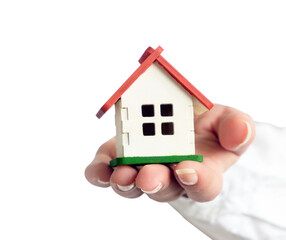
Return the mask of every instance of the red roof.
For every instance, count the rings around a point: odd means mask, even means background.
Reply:
[[[112,107],[123,94],[138,78],[141,75],[152,65],[154,61],[157,61],[176,81],[187,91],[192,95],[198,99],[206,108],[210,109],[213,107],[213,103],[211,102],[198,90],[182,75],[170,64],[164,59],[161,55],[163,48],[159,46],[155,51],[152,47],[147,48],[147,49],[139,60],[140,66],[136,70],[123,84],[110,98],[101,108],[98,112],[96,116],[100,118]]]

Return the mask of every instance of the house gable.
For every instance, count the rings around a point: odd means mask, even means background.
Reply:
[[[184,88],[190,94],[195,97],[194,111],[199,114],[203,112],[208,109],[211,109],[214,105],[185,78],[170,64],[161,56],[163,49],[159,46],[155,51],[153,48],[149,47],[142,56],[139,61],[141,64],[137,69],[126,81],[111,97],[101,108],[98,112],[96,117],[101,118],[104,114],[104,113],[108,111],[113,104],[115,104],[122,95],[150,66],[156,61]]]
[[[126,92],[122,94],[122,106],[125,107],[125,99],[132,100],[132,105],[135,102],[148,104],[157,103],[161,103],[176,102],[178,98],[183,102],[187,99],[192,99],[192,95],[185,91],[185,90],[161,65],[155,62],[132,84]]]

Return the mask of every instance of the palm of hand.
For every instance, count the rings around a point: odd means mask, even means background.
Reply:
[[[115,141],[113,139],[102,145],[98,151],[94,160],[86,169],[85,175],[88,181],[96,186],[105,187],[111,186],[115,192],[122,196],[129,198],[133,198],[141,196],[145,192],[152,199],[159,201],[170,201],[174,200],[184,193],[194,200],[199,201],[208,201],[213,199],[220,193],[222,186],[222,178],[223,172],[235,163],[253,140],[255,135],[255,131],[253,122],[249,116],[232,108],[226,107],[220,105],[216,105],[211,111],[195,118],[196,140],[196,154],[200,154],[204,155],[204,162],[200,163],[191,161],[186,161],[176,164],[172,164],[168,166],[159,164],[146,165],[138,169],[128,166],[120,166],[114,169],[110,168],[108,164],[110,160],[116,157],[115,148]]]

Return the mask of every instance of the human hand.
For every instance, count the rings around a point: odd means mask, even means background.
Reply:
[[[222,180],[223,172],[233,165],[252,142],[255,136],[255,127],[251,118],[247,115],[235,109],[220,105],[215,105],[212,110],[201,115],[195,117],[195,126],[196,154],[200,154],[204,156],[204,160],[202,163],[193,161],[185,161],[180,163],[167,165],[155,164],[145,165],[137,168],[126,165],[122,165],[113,169],[109,165],[109,161],[116,158],[115,142],[115,138],[111,139],[99,148],[94,159],[85,171],[85,176],[90,183],[100,187],[107,187],[111,186],[116,193],[127,198],[135,198],[140,196],[145,192],[151,199],[162,202],[168,202],[176,199],[184,193],[193,200],[202,202],[212,200],[220,193],[223,182]]]

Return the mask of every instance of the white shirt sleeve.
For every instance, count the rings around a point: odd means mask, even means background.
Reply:
[[[286,239],[286,137],[286,128],[279,128],[268,124],[256,123],[256,137],[253,143],[245,153],[241,157],[236,164],[224,173],[224,184],[222,192],[215,200],[204,203],[199,203],[183,197],[175,201],[170,203],[184,218],[207,235],[212,239],[230,239],[234,240],[239,239],[263,240],[264,239],[278,240]]]

